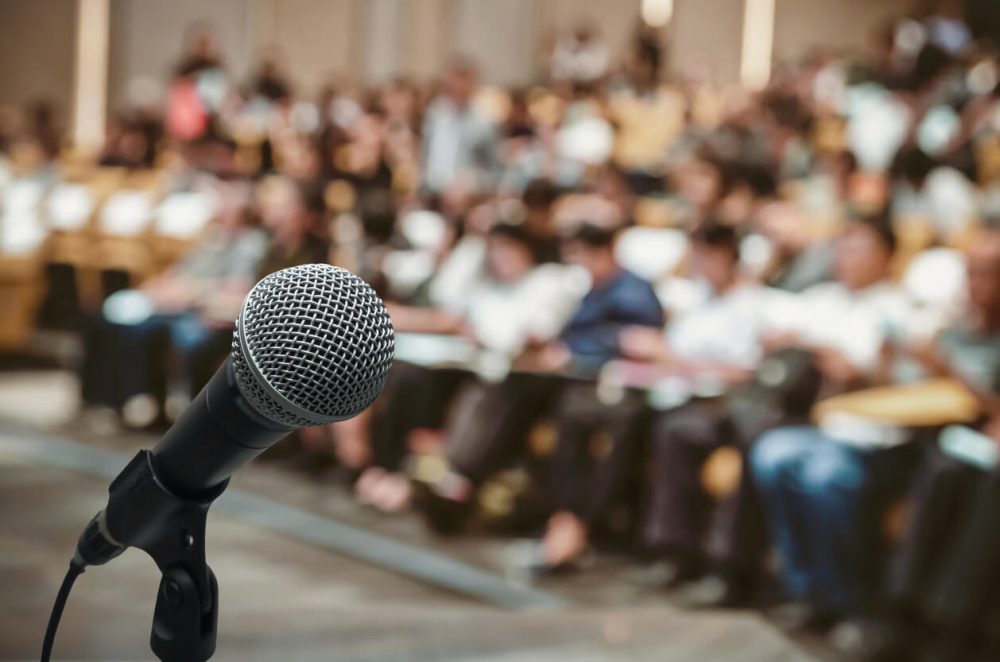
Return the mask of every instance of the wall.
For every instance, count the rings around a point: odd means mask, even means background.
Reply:
[[[146,79],[156,86],[161,96],[165,91],[165,86],[182,53],[186,37],[194,26],[207,27],[214,35],[223,60],[235,76],[246,75],[250,55],[254,47],[248,10],[254,6],[254,0],[171,0],[167,2],[156,0],[113,0],[111,7],[111,37],[109,87],[109,110],[113,111],[125,104],[132,94],[128,89],[136,80]]]
[[[539,40],[538,0],[506,0],[499,2],[492,0],[457,0],[454,9],[452,51],[472,58],[480,68],[482,79],[498,84],[511,85],[527,83],[533,77]]]
[[[888,19],[905,14],[914,6],[914,0],[838,0],[834,2],[825,2],[818,0],[777,0],[774,39],[774,56],[776,61],[786,61],[798,58],[817,47],[835,50],[851,50],[868,49],[872,46],[874,31]]]
[[[481,64],[486,81],[517,85],[531,80],[537,71],[539,44],[548,29],[570,30],[581,17],[593,20],[618,61],[638,20],[639,0],[112,0],[109,109],[120,107],[128,96],[130,82],[146,77],[162,90],[181,53],[184,35],[193,24],[204,23],[213,28],[227,66],[238,81],[245,81],[253,67],[255,55],[263,45],[274,43],[283,49],[294,81],[304,93],[313,94],[331,77],[366,77],[377,81],[401,74],[424,78],[435,76],[453,53],[468,53]],[[39,96],[51,97],[67,112],[72,99],[75,0],[0,0],[0,101],[20,103]],[[815,44],[833,48],[865,47],[875,24],[910,7],[913,0],[777,0],[774,42],[776,59],[796,58]],[[738,81],[743,17],[743,0],[675,0],[674,19],[664,32],[669,41],[668,63],[676,71],[694,62],[706,63],[720,82]]]
[[[256,50],[264,44],[277,44],[283,51],[294,80],[306,94],[313,94],[330,78],[348,78],[359,72],[371,80],[384,80],[400,74],[423,78],[435,76],[453,54],[468,54],[480,64],[484,80],[500,84],[524,84],[537,74],[539,46],[547,30],[570,30],[582,17],[596,24],[617,62],[624,53],[638,21],[640,0],[370,0],[171,0],[113,0],[110,103],[113,109],[125,101],[129,82],[141,76],[163,83],[180,55],[185,32],[194,24],[211,25],[228,68],[241,82],[251,73]],[[706,56],[723,80],[737,79],[742,0],[677,0],[671,61],[683,61],[694,56]]]
[[[582,19],[592,22],[596,26],[609,48],[615,61],[624,55],[639,18],[640,0],[615,0],[611,2],[604,0],[539,0],[539,22],[542,29],[556,28],[561,31],[570,30]],[[704,2],[707,0],[675,0],[679,2]]]
[[[717,81],[728,84],[738,82],[740,68],[743,22],[743,0],[675,0],[673,19],[669,27],[670,41],[670,66],[673,71],[682,71],[695,64],[708,66]],[[817,3],[825,0],[810,0]]]
[[[315,94],[329,79],[355,77],[362,64],[362,48],[365,36],[363,29],[365,0],[267,0],[273,7],[273,35],[258,34],[257,43],[274,42],[285,52],[292,81],[306,94]]]
[[[363,0],[114,0],[112,6],[111,68],[109,87],[110,108],[120,107],[128,98],[130,82],[143,77],[156,82],[162,94],[165,83],[182,53],[185,35],[195,26],[207,26],[215,36],[225,65],[236,81],[242,83],[250,76],[255,65],[257,52],[265,45],[278,45],[293,79],[304,94],[315,94],[329,78],[350,76],[361,64]]]
[[[0,0],[0,103],[23,104],[35,99],[50,99],[56,104],[64,122],[68,123],[73,92],[76,4],[75,0]]]

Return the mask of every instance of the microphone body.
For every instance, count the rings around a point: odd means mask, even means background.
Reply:
[[[232,357],[223,364],[182,415],[151,450],[153,466],[158,477],[166,488],[180,496],[194,498],[210,492],[229,477],[237,468],[249,461],[280,440],[296,428],[267,419],[252,408],[239,390],[233,374]]]

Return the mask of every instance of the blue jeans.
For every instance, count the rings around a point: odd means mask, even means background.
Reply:
[[[864,607],[873,595],[883,554],[881,528],[884,507],[890,495],[898,493],[909,480],[916,455],[909,444],[887,450],[862,448],[837,441],[815,427],[802,426],[777,429],[763,435],[750,450],[750,463],[772,539],[782,562],[782,583],[792,598],[809,601],[820,610],[835,615],[849,615]]]

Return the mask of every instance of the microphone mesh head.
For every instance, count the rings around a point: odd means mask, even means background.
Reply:
[[[355,416],[372,404],[382,390],[393,357],[394,337],[391,321],[381,300],[366,282],[345,269],[323,264],[311,264],[281,270],[266,277],[255,286],[246,299],[234,333],[232,354],[235,379],[242,394],[259,413],[276,422],[299,427],[330,423]]]

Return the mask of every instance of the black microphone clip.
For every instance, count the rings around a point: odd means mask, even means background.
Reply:
[[[79,539],[77,553],[88,565],[100,565],[119,555],[128,547],[137,547],[150,555],[162,573],[155,609],[150,643],[153,653],[164,662],[196,661],[203,662],[213,655],[216,643],[218,603],[218,583],[206,561],[205,544],[206,517],[209,507],[228,485],[228,479],[196,498],[183,498],[170,491],[157,477],[152,452],[141,449],[110,485],[108,506],[92,519]]]

